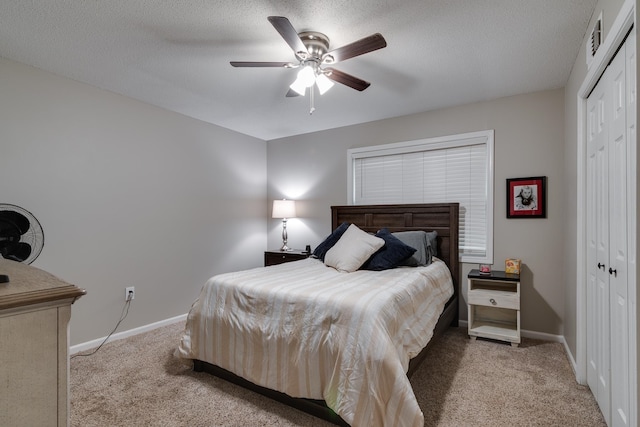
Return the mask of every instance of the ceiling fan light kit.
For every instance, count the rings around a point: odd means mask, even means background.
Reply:
[[[325,73],[320,73],[316,78],[315,82],[320,94],[322,95],[328,91],[334,84],[326,75]]]
[[[325,70],[319,70],[317,66],[311,65],[305,65],[298,73],[296,80],[289,87],[299,95],[304,96],[307,88],[312,88],[315,83],[317,87],[321,96],[328,91],[334,84],[327,76]]]
[[[302,68],[298,73],[296,80],[291,84],[290,88],[297,92],[299,94],[303,96],[305,95],[306,88],[312,87],[316,79],[315,72],[311,66],[307,65]]]
[[[235,67],[265,67],[300,68],[296,79],[290,86],[287,97],[305,96],[307,87],[309,88],[310,100],[310,115],[314,110],[314,84],[321,96],[328,91],[336,82],[350,87],[357,90],[362,91],[369,87],[370,83],[356,77],[332,68],[323,68],[324,65],[329,65],[386,47],[386,42],[382,35],[377,33],[336,49],[329,51],[329,39],[325,34],[313,31],[306,31],[298,33],[286,17],[273,16],[267,18],[291,48],[298,62],[253,62],[233,61],[229,63]]]

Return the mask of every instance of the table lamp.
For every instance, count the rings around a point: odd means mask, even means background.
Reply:
[[[283,199],[284,200],[274,200],[273,205],[272,218],[282,218],[282,236],[283,244],[280,250],[283,251],[287,251],[291,250],[287,245],[287,232],[286,227],[287,219],[296,217],[295,201]]]

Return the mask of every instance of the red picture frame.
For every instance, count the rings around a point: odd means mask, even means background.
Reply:
[[[507,218],[546,218],[546,176],[539,176],[541,177],[515,178],[506,180],[507,206]]]

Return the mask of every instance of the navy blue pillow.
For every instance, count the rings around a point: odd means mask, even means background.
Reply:
[[[413,255],[416,251],[416,249],[407,245],[390,233],[388,229],[385,228],[380,230],[376,234],[376,236],[382,238],[385,242],[384,246],[370,257],[360,269],[378,271],[395,268],[405,260]]]
[[[322,242],[314,249],[313,256],[319,259],[324,262],[325,255],[339,240],[351,224],[347,222],[343,222]]]

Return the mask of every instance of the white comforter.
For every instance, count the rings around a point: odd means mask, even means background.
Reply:
[[[431,339],[435,324],[453,290],[451,276],[445,264],[437,259],[428,267],[406,267],[377,272],[363,271],[340,273],[314,258],[274,266],[218,275],[208,280],[189,313],[186,328],[178,349],[181,357],[209,362],[232,372],[256,384],[283,392],[291,396],[325,400],[328,406],[353,426],[423,426],[423,416],[406,375],[409,362]]]

